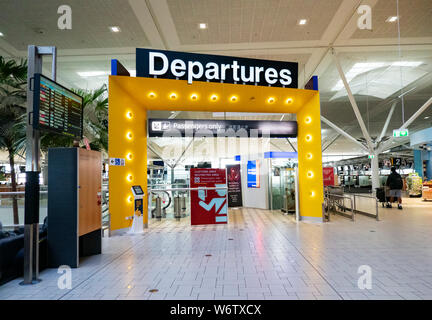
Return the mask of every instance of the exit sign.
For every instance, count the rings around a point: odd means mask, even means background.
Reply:
[[[395,138],[402,137],[407,137],[409,136],[409,132],[408,129],[403,129],[405,130],[393,130],[393,137],[397,137]]]
[[[374,157],[374,155],[368,155],[369,160],[370,159],[373,159]]]

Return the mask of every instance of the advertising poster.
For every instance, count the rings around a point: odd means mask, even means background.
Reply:
[[[335,184],[334,175],[334,171],[333,167],[323,167],[323,176],[324,186],[334,186]]]
[[[259,160],[252,160],[247,162],[247,182],[248,188],[260,188],[260,165]]]
[[[242,207],[242,193],[241,184],[240,163],[235,165],[226,165],[227,172],[228,186],[228,207]]]
[[[216,224],[226,224],[228,219],[227,218],[228,210],[227,189],[211,190],[196,190],[191,191],[191,225]],[[222,187],[226,187],[226,169],[199,168],[190,168],[190,184],[191,188]]]

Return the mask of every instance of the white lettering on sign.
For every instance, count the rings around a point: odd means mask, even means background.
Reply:
[[[149,52],[149,74],[155,76],[161,76],[165,74],[170,70],[175,77],[186,77],[189,84],[192,84],[194,80],[200,79],[204,76],[206,80],[217,80],[226,81],[227,70],[231,70],[234,82],[253,83],[260,82],[262,72],[266,82],[271,85],[278,83],[284,86],[289,85],[293,82],[291,70],[286,69],[282,69],[278,71],[274,68],[267,68],[256,66],[241,66],[237,60],[233,60],[232,64],[218,64],[214,62],[209,62],[204,65],[199,61],[184,61],[180,59],[175,59],[170,62],[167,56],[161,52]]]

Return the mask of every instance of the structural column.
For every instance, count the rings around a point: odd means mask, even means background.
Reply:
[[[374,153],[372,158],[371,161],[372,180],[372,192],[375,192],[376,188],[379,188],[380,186],[379,173],[379,167],[378,154],[376,153]]]

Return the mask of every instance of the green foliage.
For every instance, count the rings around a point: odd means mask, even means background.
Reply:
[[[26,98],[26,84],[27,64],[25,60],[21,60],[19,63],[14,60],[10,60],[6,61],[3,57],[0,57],[0,148],[8,151],[10,156],[14,156],[17,152],[22,151],[22,145],[18,143],[25,135],[25,131],[19,129],[16,125],[26,112],[25,104]]]

